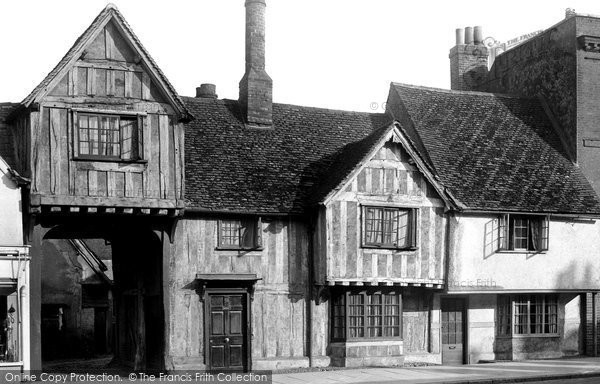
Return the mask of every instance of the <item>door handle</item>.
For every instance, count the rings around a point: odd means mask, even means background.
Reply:
[[[230,340],[229,338],[225,338],[224,340],[227,344]]]
[[[457,347],[455,346],[449,346],[449,349],[454,349]]]

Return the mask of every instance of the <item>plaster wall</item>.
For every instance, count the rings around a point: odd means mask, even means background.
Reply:
[[[497,251],[497,246],[490,246],[490,230],[498,216],[490,215],[460,215],[451,219],[451,241],[448,271],[448,292],[523,290],[571,290],[600,289],[600,260],[597,256],[597,250],[600,245],[600,221],[551,217],[549,225],[549,249],[545,252],[527,252]]]

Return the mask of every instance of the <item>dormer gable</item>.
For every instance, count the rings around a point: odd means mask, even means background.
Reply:
[[[56,97],[93,97],[97,98],[108,97],[118,97],[136,100],[164,103],[170,106],[179,120],[188,120],[191,116],[183,102],[171,84],[141,43],[117,8],[113,4],[109,4],[102,11],[56,66],[46,77],[22,102],[22,106],[28,108],[45,100],[56,101]]]
[[[98,213],[176,215],[182,214],[184,181],[184,130],[183,123],[192,118],[183,102],[114,5],[109,4],[95,19],[58,64],[22,103],[12,118],[23,174],[31,179],[29,212],[47,214],[91,214]]]
[[[347,164],[353,167],[345,176],[338,174],[337,180],[334,179],[332,187],[321,201],[325,205],[338,198],[345,193],[355,193],[361,195],[377,196],[388,199],[402,195],[408,197],[429,197],[437,199],[448,208],[457,208],[461,205],[440,182],[425,157],[417,150],[415,146],[405,133],[399,123],[395,122],[375,132],[361,142],[353,144],[349,151],[353,153],[354,162]],[[350,159],[344,158],[345,163]],[[344,157],[343,152],[339,157]]]

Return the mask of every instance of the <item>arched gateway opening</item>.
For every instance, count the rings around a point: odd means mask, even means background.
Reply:
[[[38,305],[32,305],[33,333],[39,332],[42,340],[38,350],[44,371],[87,371],[113,369],[152,371],[164,370],[164,338],[165,320],[163,298],[163,244],[169,243],[167,231],[172,222],[166,218],[147,217],[47,218],[40,219],[33,231],[33,245],[39,240],[39,246],[32,247],[34,262],[32,279],[39,281]]]

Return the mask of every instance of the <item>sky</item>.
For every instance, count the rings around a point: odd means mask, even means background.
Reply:
[[[482,25],[484,36],[506,41],[524,34],[550,27],[564,18],[566,8],[572,8],[578,13],[600,15],[600,2],[587,0],[504,1],[358,0],[267,0],[266,29],[266,66],[274,85],[273,96],[275,102],[338,109],[362,111],[382,111],[391,81],[449,89],[450,82],[448,52],[455,42],[455,28]],[[194,96],[196,87],[203,83],[215,83],[219,97],[237,99],[239,81],[244,73],[244,0],[113,0],[116,5],[180,95]],[[108,2],[100,0],[49,0],[10,1],[0,0],[0,101],[20,102],[57,63]]]

